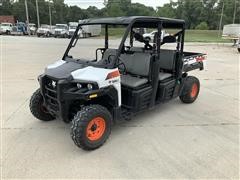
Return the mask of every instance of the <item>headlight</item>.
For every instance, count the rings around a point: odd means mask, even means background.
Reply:
[[[97,83],[91,82],[92,83],[78,82],[74,82],[73,84],[72,82],[71,88],[74,88],[72,89],[83,91],[81,92],[96,90],[100,88],[98,86]]]
[[[93,85],[91,84],[87,84],[87,86],[88,90],[92,90],[93,89]]]
[[[82,84],[78,83],[77,84],[77,88],[80,89],[82,88]]]

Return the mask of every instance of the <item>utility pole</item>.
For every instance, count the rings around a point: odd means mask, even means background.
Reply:
[[[236,9],[237,5],[236,7],[237,3],[237,0],[235,0],[234,10],[233,19],[233,25],[235,23],[236,15],[236,11],[237,7]]]
[[[51,11],[50,0],[49,1],[49,24],[51,27],[52,30],[52,18]]]
[[[26,19],[27,26],[27,30],[29,36],[30,35],[29,22],[29,16],[28,11],[27,0],[25,0],[25,7],[26,13],[26,17],[27,21]]]
[[[223,2],[221,14],[219,25],[219,29],[218,36],[220,37],[222,25],[223,16],[224,10],[224,0]]]
[[[37,18],[38,28],[40,28],[40,23],[39,14],[38,1],[39,0],[36,0],[36,4]]]

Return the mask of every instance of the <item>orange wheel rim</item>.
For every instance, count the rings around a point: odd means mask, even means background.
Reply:
[[[103,135],[105,131],[106,125],[105,121],[104,119],[100,117],[95,117],[97,118],[92,119],[89,123],[86,130],[86,135],[89,140],[94,141],[99,140]]]
[[[198,92],[198,86],[195,82],[192,86],[191,93],[192,94],[190,94],[192,98],[196,97],[196,96]]]

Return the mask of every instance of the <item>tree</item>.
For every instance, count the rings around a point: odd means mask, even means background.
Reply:
[[[233,22],[234,11],[235,5],[235,0],[220,0],[218,3],[217,7],[216,8],[218,13],[217,14],[218,21],[220,19],[221,11],[223,4],[224,2],[224,10],[223,21],[223,25],[228,24],[232,24]],[[240,23],[240,0],[236,0],[236,16],[235,23]]]
[[[52,24],[61,23],[66,23],[72,21],[77,21],[81,19],[114,16],[112,17],[121,16],[160,16],[164,17],[184,19],[186,23],[187,28],[195,29],[202,28],[217,29],[219,25],[219,21],[223,3],[224,3],[224,7],[223,24],[229,24],[233,22],[233,16],[235,8],[235,1],[236,3],[236,16],[235,23],[240,23],[240,0],[175,0],[165,4],[155,10],[154,8],[145,6],[145,5],[138,3],[131,3],[131,0],[108,0],[104,8],[98,9],[97,7],[91,6],[86,9],[82,9],[77,6],[69,6],[64,3],[64,0],[52,0],[52,2],[50,3],[52,15]],[[14,15],[18,21],[25,21],[26,17],[24,0],[2,0],[2,6],[0,6],[0,15]],[[40,20],[41,24],[49,24],[49,0],[38,0]],[[27,0],[28,3],[29,17],[31,23],[37,23],[36,12],[36,7],[35,0]]]
[[[157,13],[156,11],[157,16],[164,17],[172,18],[176,18],[176,11],[175,13],[176,9],[176,3],[175,3],[171,1],[170,2],[170,3],[165,4],[161,7],[157,7]]]
[[[206,22],[201,22],[200,24],[195,27],[195,29],[202,30],[208,30],[209,28]]]
[[[126,16],[128,14],[131,3],[131,0],[108,0],[108,1],[106,5],[106,11],[107,9],[106,13],[108,13],[105,15],[114,17],[119,16]]]
[[[200,23],[199,17],[200,17],[202,10],[203,7],[202,4],[201,0],[193,0],[195,1],[189,0],[178,0],[176,3],[176,18],[183,19],[186,21],[186,25],[188,29],[193,28],[198,24]]]
[[[2,1],[2,5],[0,7],[0,15],[11,15],[12,13],[12,5],[13,1],[11,0],[4,0],[6,1]]]
[[[127,14],[126,12],[127,16],[155,16],[155,12],[156,14],[155,10],[151,7],[146,7],[145,5],[138,3],[134,3],[130,5],[129,6]]]

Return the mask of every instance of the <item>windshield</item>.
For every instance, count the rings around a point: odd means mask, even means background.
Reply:
[[[67,29],[67,27],[63,25],[56,25],[55,29]]]
[[[1,24],[1,26],[10,26],[10,24]]]
[[[29,27],[35,27],[35,25],[33,24],[29,24]]]
[[[85,25],[81,27],[78,28],[78,33],[77,33],[79,38],[75,37],[73,44],[76,43],[74,47],[71,47],[68,53],[68,56],[73,58],[74,59],[97,60],[95,59],[100,60],[102,57],[101,49],[105,49],[105,25],[99,25]],[[109,36],[108,41],[108,48],[117,50],[122,39],[122,37],[126,29],[126,26],[110,26],[109,24],[108,31]]]
[[[41,25],[41,28],[49,28],[49,26],[47,25]]]
[[[76,26],[69,26],[69,29],[76,29],[78,27]]]

